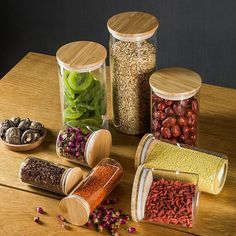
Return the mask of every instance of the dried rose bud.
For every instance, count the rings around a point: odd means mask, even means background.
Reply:
[[[39,223],[40,222],[40,218],[38,217],[34,217],[34,221],[35,223]]]
[[[130,233],[135,233],[136,232],[136,228],[134,227],[130,227],[126,230]]]
[[[43,208],[39,207],[37,207],[36,210],[38,212],[41,214],[44,214],[44,212]]]

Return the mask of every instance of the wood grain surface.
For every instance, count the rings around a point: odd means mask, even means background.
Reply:
[[[74,235],[78,234],[99,235],[93,231],[80,227],[72,227],[70,233],[61,229],[54,217],[58,211],[59,196],[27,186],[18,179],[18,172],[20,164],[24,157],[34,155],[42,158],[71,166],[75,165],[58,158],[55,152],[55,145],[57,134],[61,127],[61,119],[58,78],[56,61],[55,57],[34,53],[28,53],[0,82],[0,120],[14,116],[26,117],[43,122],[48,130],[45,142],[39,147],[34,150],[21,153],[10,151],[0,145],[0,182],[1,186],[0,205],[0,235]],[[201,194],[198,221],[195,229],[189,230],[184,229],[174,230],[150,224],[129,222],[138,229],[138,235],[183,235],[187,234],[208,235],[234,235],[236,231],[236,197],[236,153],[235,149],[236,145],[236,90],[203,84],[200,94],[200,147],[227,154],[229,159],[229,171],[224,189],[219,195]],[[112,196],[120,197],[120,202],[115,206],[125,210],[130,213],[130,202],[134,169],[134,158],[137,145],[141,137],[124,135],[117,132],[111,126],[110,131],[112,132],[113,144],[110,156],[120,162],[124,168],[125,172],[123,180],[113,192]],[[35,214],[34,208],[40,205],[49,213],[45,217],[45,224],[36,226],[32,219]],[[111,119],[111,106],[109,102],[109,116]],[[82,167],[84,174],[90,170]],[[109,77],[106,85],[110,88]],[[54,198],[49,198],[41,195],[48,195]],[[125,236],[125,231],[120,232]],[[108,95],[110,101],[110,89]]]

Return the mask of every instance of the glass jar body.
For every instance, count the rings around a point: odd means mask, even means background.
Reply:
[[[192,228],[196,221],[199,200],[198,181],[198,175],[190,173],[157,169],[151,168],[151,169],[139,166],[136,173],[133,186],[132,197],[131,213],[133,221],[139,221],[150,222],[156,224],[161,224],[170,227],[185,227]]]
[[[156,32],[149,38],[144,40],[134,39],[130,40],[126,39],[117,39],[111,33],[110,38],[110,65],[112,84],[113,121],[113,124],[116,129],[122,133],[134,135],[142,134],[149,131],[150,123],[149,115],[150,113],[150,101],[149,78],[156,68],[156,50],[157,46],[156,37]]]
[[[161,95],[157,94],[151,89],[151,129],[154,136],[158,139],[160,138],[169,140],[174,143],[180,143],[187,144],[191,146],[197,146],[198,136],[199,110],[199,98],[198,93],[189,98],[182,98],[178,100],[174,100],[169,97],[167,98]]]
[[[59,71],[60,91],[61,105],[62,119],[63,125],[67,124],[73,127],[90,127],[91,129],[104,128],[108,128],[107,114],[106,107],[107,109],[106,88],[106,66],[104,61],[99,67],[93,68],[89,68],[82,70],[78,71],[65,68],[65,66],[60,64],[58,66]]]

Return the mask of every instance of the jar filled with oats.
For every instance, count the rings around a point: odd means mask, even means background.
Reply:
[[[149,78],[151,74],[155,71],[156,65],[156,32],[159,25],[158,19],[154,16],[147,13],[139,12],[125,12],[116,15],[110,18],[107,23],[107,26],[110,33],[110,64],[112,84],[113,116],[113,123],[116,129],[121,132],[126,134],[137,135],[149,131],[150,123],[150,103]]]

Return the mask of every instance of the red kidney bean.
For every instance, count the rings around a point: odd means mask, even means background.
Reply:
[[[188,107],[189,105],[189,103],[190,99],[184,99],[186,100],[181,100],[180,103],[183,107]]]
[[[160,129],[161,127],[161,123],[157,120],[153,120],[152,122],[152,126],[154,131]]]
[[[188,119],[186,117],[182,116],[181,115],[178,119],[178,124],[181,126],[186,126],[188,123]]]
[[[166,108],[166,104],[163,102],[159,102],[157,105],[157,109],[162,111]]]
[[[195,126],[197,121],[197,117],[196,114],[192,114],[192,115],[193,116],[189,117],[188,124],[191,126]]]
[[[179,225],[187,227],[192,227],[193,219],[194,215],[193,214],[193,204],[195,193],[195,185],[178,181],[166,180],[162,178],[162,179],[153,180],[146,202],[145,207],[145,218],[149,221],[160,223],[168,224],[172,224]]]
[[[189,139],[189,133],[185,133],[184,135],[184,133],[180,135],[179,138],[180,142],[185,142],[185,140]]]
[[[161,134],[161,132],[159,131],[155,131],[154,133],[154,137],[158,139],[160,138]]]
[[[171,128],[171,132],[172,136],[177,137],[181,135],[181,131],[179,125],[175,124],[177,125],[172,126]]]
[[[167,107],[165,110],[165,112],[166,116],[170,116],[174,115],[174,112],[172,108],[171,107]]]
[[[188,126],[184,126],[183,128],[182,126],[182,133],[185,134],[189,134],[190,130],[191,130]]]
[[[193,111],[193,112],[197,113],[198,111],[198,101],[195,99],[193,99],[191,103],[191,107]]]
[[[164,99],[163,99],[158,96],[154,94],[153,93],[152,98],[156,103],[162,102]]]
[[[189,118],[193,115],[193,111],[189,108],[190,109],[187,109],[186,113],[186,117]]]
[[[172,137],[171,132],[169,128],[162,127],[161,130],[161,134],[163,137],[164,138],[170,139]]]
[[[166,105],[170,107],[173,103],[174,102],[170,100],[166,100],[165,98],[164,102]]]
[[[162,126],[166,128],[168,128],[174,125],[175,125],[176,121],[176,118],[174,117],[168,117],[162,122]]]
[[[196,127],[194,126],[193,125],[190,129],[190,133],[192,134],[196,134]]]
[[[158,120],[164,120],[166,116],[164,112],[162,111],[155,111],[154,113],[154,117]]]
[[[186,110],[183,106],[178,103],[180,102],[178,102],[174,104],[173,107],[174,112],[179,116],[184,116],[186,111]]]

